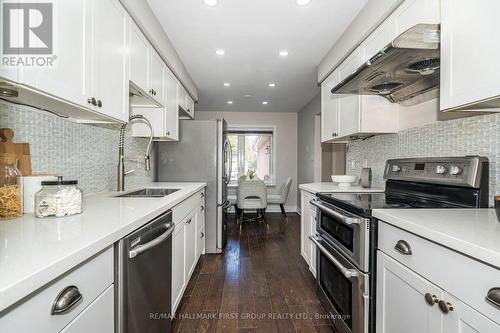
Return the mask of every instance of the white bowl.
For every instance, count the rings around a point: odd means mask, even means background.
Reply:
[[[341,187],[350,187],[353,182],[354,184],[357,180],[357,176],[353,175],[332,175],[331,177],[333,182],[338,183],[338,186]]]

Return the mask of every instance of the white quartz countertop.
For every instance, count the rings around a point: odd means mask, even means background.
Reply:
[[[491,265],[500,268],[500,224],[497,219],[494,209],[376,209],[371,213],[378,219],[444,246]]]
[[[116,198],[117,192],[103,193],[84,197],[84,210],[82,214],[59,218],[36,219],[32,214],[26,214],[22,217],[14,220],[0,221],[0,312],[8,307],[87,259],[105,249],[128,234],[205,187],[207,183],[151,183],[146,187],[175,188],[181,190],[162,198]]]
[[[346,192],[384,192],[384,188],[364,188],[360,186],[352,186],[348,188],[341,188],[333,182],[322,182],[320,183],[316,183],[300,184],[299,187],[302,190],[309,191],[307,192],[314,193],[323,192],[323,193]]]

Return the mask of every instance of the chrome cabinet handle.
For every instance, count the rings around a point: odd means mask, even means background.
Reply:
[[[130,259],[134,258],[138,255],[158,245],[167,239],[173,232],[175,228],[175,224],[164,224],[164,226],[167,230],[159,236],[156,238],[144,244],[135,247],[129,251],[129,257]]]
[[[63,314],[69,311],[82,299],[82,295],[76,286],[68,286],[59,293],[54,302],[51,311],[51,315],[58,315]]]
[[[186,221],[186,224],[190,224],[192,221],[191,217],[190,219]]]
[[[448,314],[449,312],[454,310],[454,308],[452,304],[451,303],[440,300],[438,303],[440,309],[444,314]]]
[[[486,301],[495,306],[499,308],[500,308],[500,288],[498,287],[496,287],[489,290],[486,297]]]
[[[357,277],[359,273],[355,270],[353,269],[349,269],[343,266],[332,254],[328,252],[328,250],[321,245],[316,237],[309,235],[309,239],[313,242],[326,257],[340,270],[343,275],[347,278]]]
[[[201,231],[200,238],[202,238],[206,235],[202,232]]]
[[[204,210],[204,206],[202,204],[200,208],[203,213]]]
[[[103,106],[101,105],[103,105],[101,100],[97,100],[97,105],[99,108]]]
[[[435,306],[433,305],[439,302],[439,301],[438,297],[435,295],[431,295],[430,293],[426,293],[424,296],[426,303],[431,306]]]
[[[201,197],[204,198],[205,196],[204,192],[201,192]]]
[[[358,218],[354,218],[346,216],[332,209],[321,204],[316,200],[311,200],[310,203],[315,206],[333,216],[339,219],[346,224],[350,225],[355,224],[360,224],[362,220]]]
[[[168,136],[170,136],[170,131],[167,131],[166,134]]]
[[[96,106],[97,104],[97,100],[93,97],[89,98],[88,98],[87,102],[92,105]]]
[[[404,240],[399,240],[395,246],[394,245],[394,249],[403,255],[412,255],[412,249],[408,242],[407,242]]]

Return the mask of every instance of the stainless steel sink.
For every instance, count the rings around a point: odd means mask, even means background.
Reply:
[[[146,189],[142,189],[135,191],[115,196],[116,197],[131,197],[144,198],[148,197],[157,198],[164,197],[180,190],[181,189],[174,189],[154,188],[144,188]]]

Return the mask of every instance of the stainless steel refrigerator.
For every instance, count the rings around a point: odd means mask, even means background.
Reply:
[[[161,182],[204,182],[208,184],[206,191],[206,203],[205,240],[207,253],[221,253],[226,245],[226,232],[227,228],[226,211],[229,207],[229,203],[227,199],[227,185],[231,177],[231,147],[227,137],[227,123],[222,119],[217,120],[180,120],[180,140],[176,142],[159,142],[157,152],[157,180]]]

